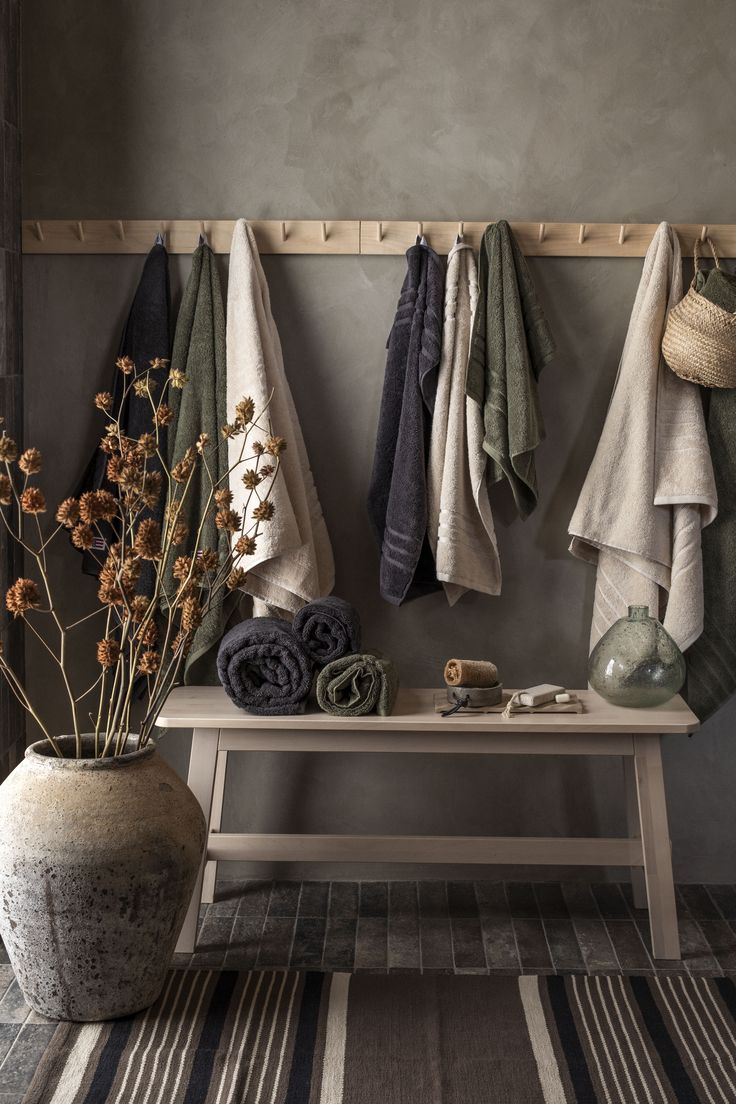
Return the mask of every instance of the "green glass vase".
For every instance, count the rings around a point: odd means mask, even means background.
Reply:
[[[589,684],[601,697],[615,705],[634,708],[651,707],[665,703],[678,693],[685,681],[686,669],[684,657],[675,642],[656,618],[649,616],[648,606],[630,606],[628,616],[615,622],[596,644],[589,658],[588,673]]]

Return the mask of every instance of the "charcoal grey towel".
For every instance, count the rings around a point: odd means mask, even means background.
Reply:
[[[151,249],[146,259],[121,338],[118,351],[120,357],[129,356],[139,370],[148,368],[155,358],[169,359],[170,353],[170,295],[167,251],[163,245],[157,243]],[[151,428],[151,409],[149,400],[130,394],[120,414],[123,434],[136,439]],[[75,493],[77,497],[86,492],[104,488],[116,494],[118,489],[108,481],[106,475],[108,457],[97,447]],[[96,547],[82,553],[82,568],[85,573],[97,576],[106,556],[106,549]],[[112,381],[113,409],[117,412],[128,377],[115,367]],[[145,564],[138,587],[139,592],[152,596],[154,587],[154,574],[151,564]],[[99,522],[98,526],[107,545],[118,539],[109,523]],[[139,517],[153,517],[162,522],[164,505],[163,496],[154,510],[145,510]],[[151,372],[159,392],[169,370],[164,367]],[[166,455],[166,427],[160,427],[159,433],[162,455]],[[147,471],[162,470],[156,457],[147,461]],[[99,436],[103,433],[104,421],[98,416]]]
[[[444,294],[444,272],[438,255],[422,242],[407,250],[407,270],[388,344],[388,352],[373,468],[368,497],[368,513],[381,550],[380,591],[383,598],[394,605],[440,588],[427,536],[427,505],[426,470],[431,420],[437,386],[437,374],[440,359]]]
[[[733,567],[736,548],[736,389],[702,389],[705,411],[706,429],[711,452],[718,498],[718,516],[702,533],[704,620],[703,633],[686,652],[687,672],[685,699],[702,722],[714,713],[736,692],[736,656],[732,647],[736,637],[736,574]],[[702,274],[697,288],[703,296],[729,312],[736,312],[736,276],[714,268],[708,275]]]
[[[327,665],[318,675],[316,687],[317,701],[321,709],[328,713],[344,716],[358,716],[375,712],[381,715],[391,715],[399,686],[396,670],[392,661],[374,652],[345,656]]]
[[[485,431],[483,447],[488,454],[488,478],[491,483],[507,478],[521,518],[528,516],[536,505],[538,495],[534,452],[544,437],[544,427],[537,389],[537,380],[543,367],[555,355],[554,341],[536,294],[526,262],[508,223],[504,220],[487,226],[480,248],[478,275],[478,306],[475,314],[465,392],[483,407]]]
[[[258,617],[246,620],[234,626],[222,639],[217,658],[218,675],[225,690],[236,705],[250,713],[261,715],[285,715],[303,713],[312,682],[312,664],[296,634],[288,623],[275,618]]]
[[[361,630],[359,612],[348,602],[338,597],[330,596],[307,604],[294,617],[293,628],[311,659],[320,666],[359,650],[361,641]]]

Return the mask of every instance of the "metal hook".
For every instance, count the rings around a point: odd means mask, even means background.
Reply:
[[[701,230],[700,239],[701,243],[705,243],[708,231],[708,225],[703,225]]]
[[[37,238],[39,242],[44,242],[44,235],[42,227],[41,222],[37,220],[34,224],[35,231]]]
[[[578,244],[583,244],[585,240],[586,236],[586,224],[580,224],[578,239]]]
[[[379,221],[377,224],[377,240],[379,243],[382,242],[383,236],[383,223]]]
[[[84,243],[85,239],[85,235],[82,221],[78,220],[76,225],[77,227],[77,234],[80,242]]]
[[[323,221],[321,224],[321,238],[323,243],[326,243],[328,235],[327,230],[326,222]]]
[[[118,234],[121,241],[125,241],[125,232],[124,225],[122,220],[117,220],[117,224]]]
[[[281,239],[282,243],[287,241],[287,234],[286,225],[285,221],[281,221],[280,228],[281,226]]]
[[[538,241],[540,244],[544,242],[546,229],[545,223],[540,223],[538,233]]]
[[[625,238],[626,224],[621,224],[618,239],[618,243],[620,247],[624,244]]]

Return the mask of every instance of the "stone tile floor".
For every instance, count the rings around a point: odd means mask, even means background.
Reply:
[[[653,974],[679,973],[736,978],[736,886],[683,885],[676,887],[683,961],[652,960],[645,910],[635,909],[628,884],[409,881],[319,882],[252,881],[220,885],[215,903],[202,909],[197,950],[193,956],[175,955],[176,966],[237,969],[280,968],[402,973],[435,972],[467,974],[574,973]],[[18,1104],[55,1027],[27,1009],[0,945],[0,1104]]]

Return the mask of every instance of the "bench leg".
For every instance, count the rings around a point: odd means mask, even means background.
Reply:
[[[641,835],[644,855],[645,873],[653,954],[655,958],[677,959],[681,957],[680,950],[674,888],[661,753],[661,736],[635,735],[635,758],[636,780]]]
[[[215,775],[210,822],[210,830],[216,832],[220,830],[221,824],[226,776],[228,751],[219,751]],[[218,865],[216,860],[208,860],[205,866],[202,893],[202,903],[212,903],[214,899]]]
[[[641,838],[634,756],[623,756],[623,763],[628,833],[630,838]],[[639,866],[630,868],[631,882],[635,908],[647,909],[647,895],[644,868]]]
[[[193,733],[188,775],[188,785],[201,805],[209,831],[211,809],[216,768],[219,733],[219,729],[195,729]],[[203,875],[207,851],[208,840],[204,856],[197,875],[192,897],[175,951],[182,953],[192,953],[195,947],[199,909],[201,899]]]

